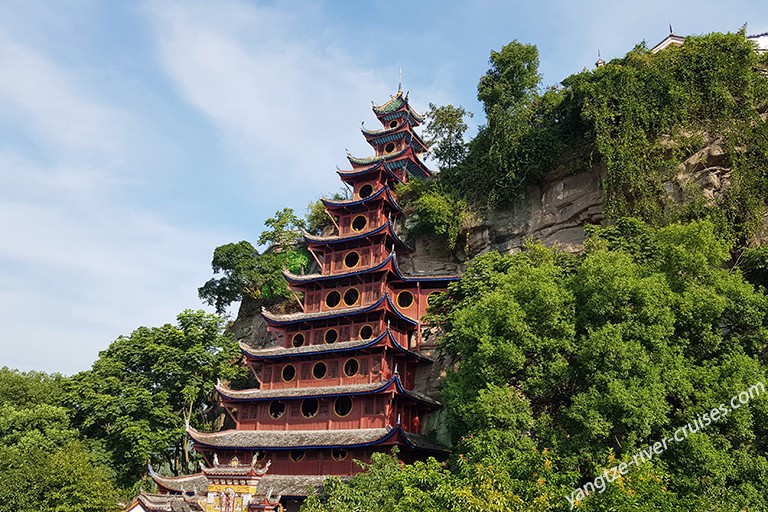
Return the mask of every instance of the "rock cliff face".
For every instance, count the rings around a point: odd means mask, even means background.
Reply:
[[[601,165],[594,165],[589,169],[578,172],[571,172],[567,165],[561,165],[541,180],[539,184],[530,187],[522,201],[512,209],[491,212],[483,223],[470,231],[468,245],[470,258],[489,251],[516,252],[522,248],[525,240],[531,238],[550,246],[557,246],[566,251],[577,252],[582,249],[585,238],[584,224],[600,224],[602,220],[602,193],[601,178],[603,171]]]

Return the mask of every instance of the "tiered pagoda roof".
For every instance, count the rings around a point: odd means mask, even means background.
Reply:
[[[413,110],[408,101],[408,94],[403,95],[402,90],[398,90],[397,94],[390,97],[390,100],[381,105],[373,104],[373,110],[377,117],[386,121],[393,120],[406,115],[410,116],[415,121],[414,126],[417,126],[423,122],[425,117]],[[402,106],[406,108],[401,110]]]
[[[387,291],[379,300],[372,304],[365,306],[359,306],[343,308],[327,311],[320,311],[307,313],[303,312],[284,314],[275,314],[271,313],[265,309],[262,310],[262,315],[269,325],[275,326],[293,324],[312,321],[325,320],[356,315],[384,309],[391,313],[397,318],[414,326],[419,324],[418,320],[410,318],[400,312],[393,302],[391,297]]]
[[[187,432],[197,446],[210,449],[261,450],[267,449],[272,450],[355,448],[386,444],[394,444],[399,440],[412,448],[441,454],[446,453],[445,448],[431,441],[426,436],[405,432],[400,425],[393,427],[357,429],[321,430],[230,430],[211,433],[202,433],[188,426]]]
[[[382,262],[375,265],[364,268],[343,273],[333,274],[307,274],[301,275],[292,273],[284,269],[283,274],[290,285],[299,285],[306,283],[318,282],[335,280],[348,277],[370,274],[380,271],[389,271],[400,280],[406,282],[454,282],[461,279],[454,275],[439,274],[409,275],[405,274],[400,270],[395,253],[390,253]]]
[[[230,402],[246,401],[250,402],[278,400],[295,400],[309,398],[329,398],[347,396],[361,396],[386,392],[394,391],[411,400],[430,406],[441,406],[440,402],[428,396],[418,392],[405,389],[397,373],[391,379],[377,382],[342,385],[303,387],[305,388],[279,388],[262,390],[258,388],[243,390],[234,390],[220,384],[216,386],[216,390],[225,401]]]
[[[381,234],[385,234],[401,249],[408,252],[413,252],[413,248],[404,242],[396,233],[393,225],[391,221],[386,221],[382,224],[369,230],[346,235],[332,235],[328,236],[314,235],[303,231],[304,239],[312,245],[332,245],[362,240],[368,237]]]
[[[255,360],[282,360],[304,355],[337,354],[347,352],[355,352],[370,348],[384,345],[415,359],[432,363],[431,359],[400,345],[389,330],[374,338],[366,340],[361,339],[346,341],[342,341],[330,344],[305,345],[298,347],[271,347],[255,349],[240,341],[240,349],[247,358]]]
[[[409,458],[446,455],[446,450],[421,433],[432,425],[425,415],[442,405],[439,401],[414,389],[420,367],[433,361],[421,353],[429,341],[422,340],[420,318],[425,314],[433,294],[443,292],[457,275],[412,275],[402,272],[396,255],[414,251],[395,231],[404,214],[391,187],[413,177],[424,178],[432,175],[419,157],[428,147],[415,130],[425,119],[410,107],[407,96],[400,91],[384,104],[372,107],[383,129],[361,131],[376,153],[364,158],[346,155],[353,169],[337,171],[342,181],[351,187],[351,199],[321,199],[337,231],[321,236],[304,233],[304,238],[320,272],[300,275],[283,270],[284,278],[300,303],[302,312],[279,314],[263,309],[261,314],[279,346],[256,349],[242,342],[239,346],[260,386],[238,391],[218,382],[215,388],[235,428],[206,434],[187,425],[187,431],[197,450],[216,467],[218,456],[236,466],[240,459],[253,462],[271,457],[274,472],[262,478],[260,489],[273,487],[284,497],[301,498],[320,486],[326,475],[348,476],[360,470],[354,460],[371,460],[372,455],[399,444]],[[211,486],[208,493],[221,491],[221,479],[215,481],[203,471]],[[187,484],[204,485],[203,477],[188,478]],[[163,483],[170,490],[174,482]]]
[[[402,215],[403,211],[394,198],[392,194],[391,190],[388,186],[384,186],[366,198],[358,199],[336,200],[321,198],[322,201],[326,208],[333,209],[339,209],[343,208],[350,209],[373,202],[377,200],[386,200],[390,206],[396,211]]]

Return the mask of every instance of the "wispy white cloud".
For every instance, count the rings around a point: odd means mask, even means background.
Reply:
[[[195,288],[208,278],[211,248],[236,236],[176,225],[149,210],[141,210],[126,200],[126,188],[147,186],[131,167],[130,154],[143,149],[138,119],[110,103],[91,98],[93,84],[85,84],[77,72],[60,65],[43,53],[3,36],[0,40],[0,123],[27,131],[17,145],[6,148],[0,143],[0,357],[0,365],[69,373],[87,368],[112,339],[141,325],[155,325],[173,320],[180,309],[200,306]]]
[[[149,14],[154,24],[161,64],[184,98],[216,127],[225,143],[239,153],[244,161],[256,168],[253,178],[260,186],[254,194],[285,194],[299,182],[307,195],[338,188],[338,180],[333,171],[336,165],[345,166],[344,147],[355,153],[368,155],[371,151],[357,131],[362,120],[375,121],[370,111],[371,98],[384,102],[396,86],[396,66],[393,62],[392,76],[383,76],[354,59],[351,53],[341,50],[333,36],[317,28],[323,26],[321,14],[310,9],[278,10],[237,2],[209,3],[179,2],[149,5]]]
[[[98,152],[101,157],[119,158],[120,141],[130,120],[130,115],[118,109],[88,99],[69,74],[33,49],[10,39],[6,34],[0,32],[0,88],[0,99],[3,105],[0,115],[12,116],[18,124],[32,131],[41,141],[52,149],[71,152],[80,151]]]

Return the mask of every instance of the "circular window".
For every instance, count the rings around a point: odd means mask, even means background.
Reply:
[[[397,296],[397,305],[401,308],[405,309],[410,307],[414,303],[414,298],[413,294],[409,291],[401,291]]]
[[[392,142],[388,143],[387,143],[384,149],[385,153],[391,153],[393,152],[395,148],[395,144]]]
[[[335,400],[334,405],[334,411],[338,417],[346,417],[351,413],[352,409],[352,399],[349,397],[340,397]]]
[[[355,251],[350,251],[345,255],[344,259],[344,263],[345,267],[349,268],[353,268],[357,266],[360,262],[360,258],[359,254]]]
[[[358,301],[360,297],[359,291],[355,288],[350,288],[345,291],[343,299],[346,306],[351,306],[355,305]]]
[[[325,343],[330,344],[331,344],[335,343],[338,339],[338,332],[336,329],[332,328],[326,331],[324,335],[324,339]]]
[[[358,216],[354,218],[351,225],[353,230],[356,231],[361,231],[366,228],[367,222],[367,218],[363,215],[358,215]]]
[[[372,338],[373,336],[373,329],[371,325],[365,324],[367,325],[363,325],[360,329],[359,334],[360,339],[364,340],[368,340]]]
[[[341,461],[345,459],[346,459],[348,453],[346,449],[342,448],[336,448],[332,449],[332,458],[336,461]]]
[[[325,302],[328,308],[334,308],[340,304],[341,300],[341,295],[338,291],[334,290],[326,294]]]
[[[359,197],[362,198],[366,198],[372,195],[373,191],[373,185],[369,184],[364,184],[359,190]]]
[[[431,306],[432,305],[433,305],[435,299],[439,296],[441,292],[432,292],[428,295],[427,300],[427,304]]]
[[[397,120],[393,120],[389,122],[389,127],[392,128],[396,127],[398,125],[398,121]]]
[[[295,449],[290,451],[290,459],[295,462],[299,462],[304,459],[305,455],[305,450],[301,449]]]
[[[359,362],[355,359],[352,358],[347,360],[344,364],[344,374],[348,377],[352,377],[358,373],[359,369]]]
[[[327,372],[327,368],[326,364],[322,362],[317,362],[313,367],[312,372],[314,379],[320,379],[324,378]]]
[[[305,338],[304,334],[299,332],[294,335],[292,339],[292,346],[295,347],[299,347],[303,346],[305,342]]]
[[[254,452],[253,457],[258,463],[266,458],[266,452],[263,450],[258,450]]]
[[[286,407],[284,403],[280,401],[272,401],[269,406],[269,414],[273,419],[277,419],[283,416],[284,412],[285,414]]]
[[[317,413],[319,408],[318,399],[313,398],[302,400],[300,411],[305,418],[309,418],[314,417]]]
[[[283,381],[288,382],[292,381],[296,375],[296,368],[291,364],[287,364],[289,365],[284,366],[281,373]]]

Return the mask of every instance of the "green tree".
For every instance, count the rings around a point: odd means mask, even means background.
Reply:
[[[285,208],[275,213],[275,216],[267,219],[264,224],[269,229],[261,233],[258,242],[261,245],[269,245],[274,250],[279,252],[293,249],[298,241],[302,238],[301,230],[306,226],[304,220],[297,217],[292,208]]]
[[[242,377],[245,369],[234,364],[241,358],[237,343],[222,333],[222,318],[204,312],[187,310],[179,314],[176,325],[166,324],[160,327],[138,327],[129,337],[120,337],[100,354],[92,369],[75,375],[68,384],[67,402],[74,412],[74,423],[86,436],[103,442],[124,485],[130,485],[144,475],[148,462],[167,467],[175,474],[183,474],[193,469],[185,423],[189,422],[197,428],[212,429],[220,419],[222,413],[218,406],[213,387],[217,379],[231,380]]]
[[[538,50],[534,45],[524,44],[515,40],[507,44],[499,51],[492,51],[490,57],[491,67],[480,80],[478,86],[478,99],[483,102],[486,113],[490,116],[494,108],[507,109],[512,109],[534,95],[541,79],[538,69],[539,63],[539,57]]]
[[[441,169],[452,169],[465,158],[467,150],[464,135],[468,127],[464,118],[472,118],[474,113],[466,111],[463,107],[458,107],[451,105],[440,106],[430,103],[427,115],[428,121],[423,133],[430,147],[430,152],[440,165]]]
[[[50,375],[40,372],[20,372],[3,368],[0,372],[0,458],[4,462],[0,467],[0,507],[1,512],[66,511],[101,511],[116,510],[118,493],[114,485],[114,473],[105,467],[95,446],[82,439],[80,434],[71,424],[69,410],[61,405],[65,379],[59,375]]]
[[[215,307],[218,314],[223,314],[229,305],[248,296],[264,306],[286,301],[291,296],[282,273],[285,268],[296,273],[309,266],[309,254],[297,244],[302,236],[300,229],[305,225],[303,220],[296,217],[291,208],[285,208],[264,222],[269,229],[260,234],[258,244],[272,244],[261,254],[247,241],[222,245],[215,249],[212,264],[213,272],[222,276],[212,278],[198,289],[198,296],[208,304]]]

